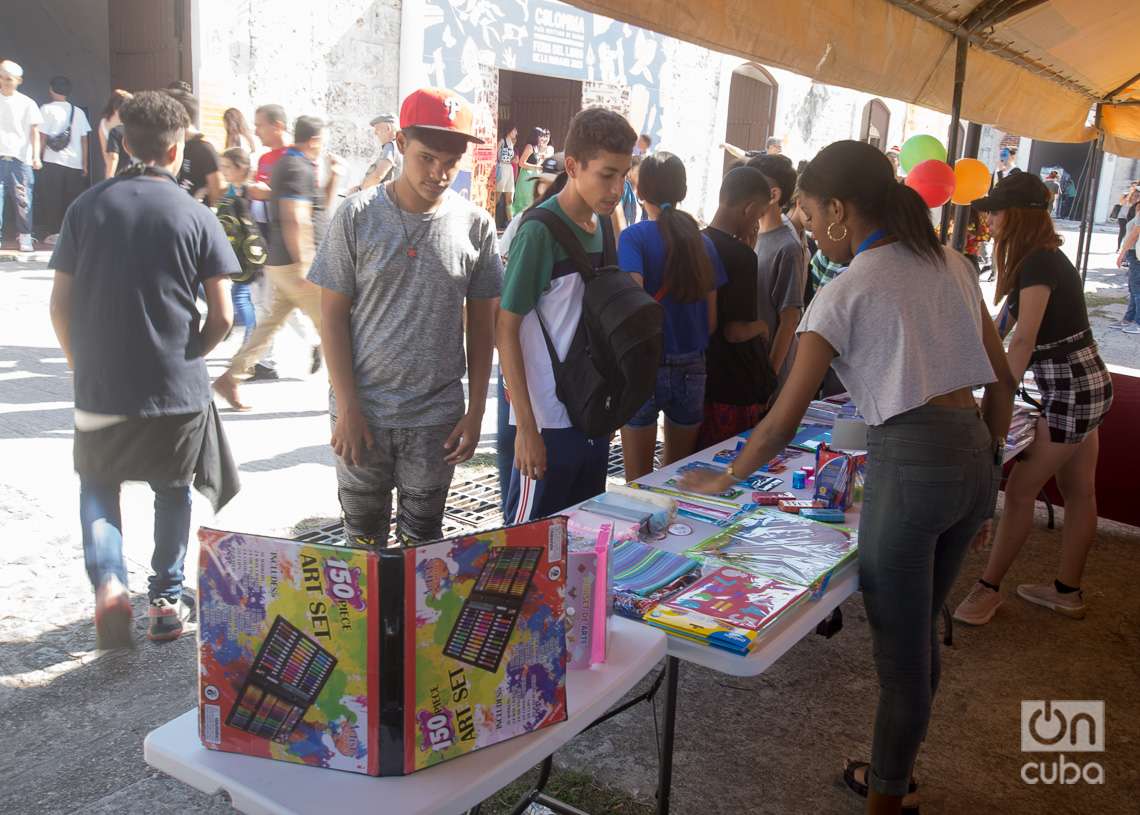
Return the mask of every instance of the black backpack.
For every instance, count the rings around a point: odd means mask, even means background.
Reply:
[[[225,195],[219,201],[215,208],[216,215],[221,223],[242,269],[239,274],[230,276],[234,283],[249,283],[266,264],[267,256],[265,242],[258,227],[252,218],[248,204],[240,195]]]
[[[540,313],[536,310],[551,360],[558,398],[565,406],[573,426],[592,438],[607,436],[624,425],[654,393],[658,368],[662,360],[664,309],[631,276],[617,268],[614,236],[609,218],[600,218],[603,235],[603,266],[594,268],[583,247],[566,222],[550,209],[534,207],[525,213],[520,226],[532,220],[541,222],[551,233],[577,268],[585,283],[581,318],[565,359],[560,361]]]

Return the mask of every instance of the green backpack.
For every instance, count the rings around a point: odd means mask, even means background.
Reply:
[[[225,194],[215,207],[215,212],[222,225],[241,267],[241,272],[230,277],[233,283],[249,283],[266,263],[267,255],[265,242],[258,227],[251,217],[248,204],[243,197]]]

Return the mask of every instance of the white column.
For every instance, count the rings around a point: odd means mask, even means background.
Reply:
[[[401,7],[401,18],[398,93],[397,105],[413,91],[428,84],[425,68],[424,37],[425,0],[403,0]]]

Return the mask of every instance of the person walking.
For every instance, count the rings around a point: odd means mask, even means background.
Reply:
[[[35,251],[33,236],[33,193],[35,180],[33,172],[41,168],[41,150],[40,127],[42,120],[40,109],[31,98],[19,92],[18,87],[22,84],[24,72],[21,66],[10,60],[2,60],[0,64],[0,235],[3,227],[3,210],[10,198],[15,216],[18,248],[22,253]]]
[[[503,274],[494,225],[489,213],[450,189],[470,143],[483,143],[473,132],[473,109],[457,94],[447,89],[423,88],[412,93],[402,103],[397,147],[406,159],[403,173],[395,180],[354,194],[337,211],[309,275],[320,290],[323,346],[327,349],[331,384],[330,411],[340,505],[347,539],[366,546],[388,546],[393,488],[397,491],[396,536],[402,542],[419,542],[441,538],[443,514],[455,466],[470,459],[478,443],[491,372],[494,314]],[[463,379],[466,372],[470,388],[465,408]],[[430,314],[430,330],[419,325]]]
[[[50,245],[54,244],[67,209],[87,184],[89,178],[88,151],[88,137],[90,126],[85,113],[70,101],[71,80],[63,76],[52,77],[49,84],[52,101],[41,106],[43,150],[43,165],[37,179],[36,229],[42,241]]]
[[[717,290],[727,282],[725,268],[712,240],[702,233],[694,217],[678,208],[688,193],[684,163],[672,153],[659,151],[643,156],[639,170],[639,192],[650,219],[630,226],[622,232],[618,244],[618,267],[627,272],[664,308],[664,355],[657,373],[655,391],[621,430],[625,478],[628,483],[652,472],[659,414],[665,413],[663,466],[684,458],[693,453],[704,416],[707,370],[705,353],[717,324]]]
[[[191,483],[220,510],[238,491],[237,475],[210,392],[205,357],[223,338],[232,325],[227,278],[240,268],[218,219],[179,190],[174,174],[181,165],[188,118],[183,108],[163,92],[148,91],[137,94],[120,109],[128,145],[141,164],[80,194],[67,213],[50,264],[55,273],[49,314],[57,337],[74,375],[75,405],[74,464],[80,479],[80,516],[85,564],[95,595],[95,621],[98,648],[131,647],[131,610],[124,557],[120,491],[123,481],[146,481],[155,493],[154,549],[148,591],[148,639],[168,641],[181,635],[185,608],[180,602],[191,519]],[[208,312],[203,323],[196,304],[199,287],[204,289]]]
[[[954,618],[970,625],[988,624],[1004,600],[999,586],[1031,532],[1036,497],[1052,477],[1064,499],[1065,513],[1059,569],[1053,583],[1018,585],[1017,593],[1022,599],[1072,618],[1082,618],[1087,611],[1081,587],[1086,558],[1095,538],[1097,519],[1095,477],[1099,446],[1097,429],[1112,405],[1112,380],[1099,354],[1090,326],[1080,275],[1060,247],[1062,241],[1049,214],[1050,194],[1039,177],[1024,172],[1007,176],[989,195],[974,202],[972,206],[989,214],[998,279],[995,294],[995,305],[1005,298],[1014,334],[1009,343],[1008,364],[1018,381],[1031,369],[1040,395],[1040,411],[1034,441],[1016,463],[1004,488],[1005,501],[984,574],[954,612]]]
[[[303,116],[297,119],[294,128],[294,143],[275,164],[271,178],[270,219],[274,227],[271,233],[265,274],[273,285],[273,304],[264,319],[259,319],[254,333],[234,357],[228,369],[213,382],[214,390],[235,410],[244,411],[250,408],[241,401],[238,378],[245,376],[270,345],[273,337],[283,326],[293,309],[300,309],[312,322],[319,334],[321,323],[320,288],[306,279],[315,251],[313,231],[313,209],[318,199],[316,163],[322,153],[324,122],[317,117]]]
[[[716,494],[748,476],[782,450],[793,437],[829,366],[838,372],[868,424],[866,483],[859,524],[858,577],[870,628],[880,688],[869,762],[847,761],[843,779],[853,791],[868,798],[866,812],[876,815],[917,808],[917,792],[911,792],[914,761],[927,732],[940,675],[939,611],[958,574],[967,549],[986,518],[993,514],[1001,471],[1001,453],[1010,422],[1015,385],[971,264],[939,243],[920,195],[896,181],[890,161],[876,148],[863,142],[843,141],[828,146],[811,161],[799,179],[799,201],[822,252],[848,269],[816,294],[799,324],[800,346],[785,386],[732,465],[723,472],[692,473],[682,480],[682,489]],[[980,410],[972,392],[980,384],[986,389]]]
[[[240,109],[232,107],[223,112],[223,123],[225,134],[223,150],[228,150],[234,148],[239,148],[243,150],[251,157],[258,153],[259,146],[253,133]]]
[[[122,105],[131,98],[131,94],[121,89],[114,89],[100,115],[97,127],[99,143],[99,152],[102,162],[102,166],[98,180],[103,180],[114,176],[121,165],[125,167],[129,160],[123,162],[121,153],[125,151],[121,144],[121,138],[113,141],[112,132],[121,137],[119,111]]]
[[[1140,334],[1140,256],[1140,251],[1140,211],[1138,211],[1126,225],[1125,235],[1120,245],[1116,261],[1118,267],[1128,269],[1128,281],[1129,301],[1122,320],[1110,323],[1110,327],[1121,329],[1124,333],[1132,335]]]

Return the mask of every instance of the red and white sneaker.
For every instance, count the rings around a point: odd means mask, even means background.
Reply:
[[[96,646],[98,650],[134,649],[135,645],[132,633],[132,610],[128,592],[119,580],[112,578],[101,585],[96,591],[95,623],[96,627]]]
[[[181,600],[172,601],[161,597],[151,601],[148,610],[149,623],[147,637],[150,641],[161,642],[170,641],[178,638],[183,633],[183,623],[186,618],[186,608]]]

